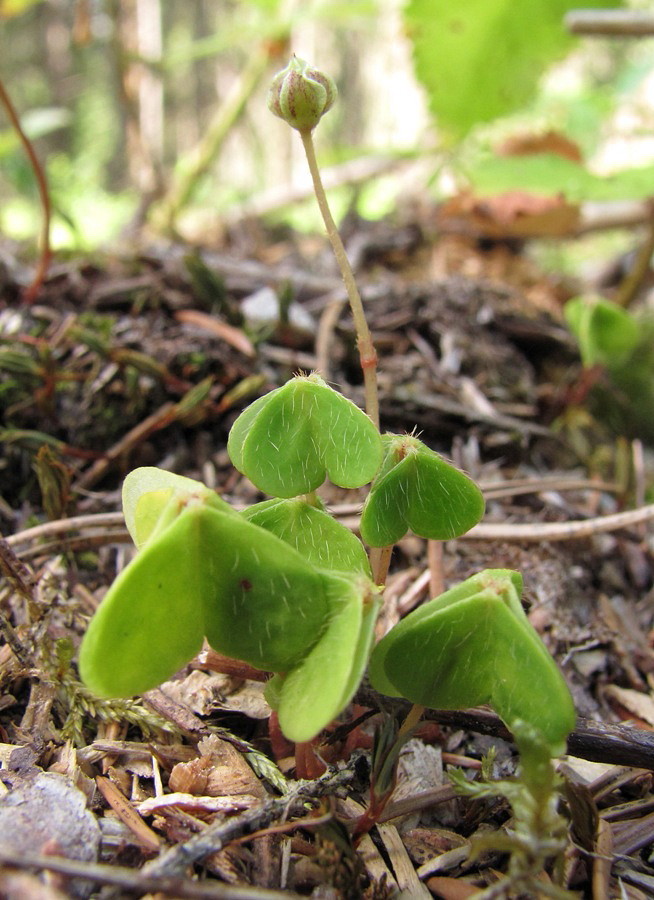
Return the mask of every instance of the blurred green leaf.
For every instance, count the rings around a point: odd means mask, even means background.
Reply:
[[[567,322],[579,342],[582,359],[585,366],[589,367],[599,363],[610,369],[616,369],[622,367],[638,345],[641,334],[641,329],[635,317],[615,303],[599,297],[578,297],[566,302],[564,313]]]
[[[518,189],[544,195],[562,194],[569,202],[641,199],[654,193],[654,165],[626,169],[609,176],[594,175],[583,166],[555,154],[545,153],[526,156],[501,157],[485,154],[467,168],[466,174],[476,193],[485,196],[491,196]]]
[[[547,65],[563,55],[574,42],[562,23],[565,13],[573,8],[602,8],[620,6],[613,0],[521,0],[520,4],[509,0],[409,0],[405,10],[405,21],[413,46],[416,73],[427,92],[430,109],[442,129],[455,139],[462,138],[474,125],[492,120],[525,106],[535,93],[540,78]]]
[[[59,107],[49,107],[27,111],[21,117],[21,126],[26,135],[33,140],[66,127],[71,123],[72,115],[70,111]],[[20,140],[14,129],[7,128],[0,131],[0,159],[13,153],[21,147]]]
[[[654,445],[654,318],[648,310],[632,313],[601,297],[583,297],[570,300],[565,308],[565,317],[579,343],[582,359],[586,367],[598,366],[602,368],[589,390],[588,404],[595,417],[609,426],[617,435],[639,438]]]

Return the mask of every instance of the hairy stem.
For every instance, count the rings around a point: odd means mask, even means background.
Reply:
[[[381,548],[372,548],[369,553],[374,583],[380,586],[385,586],[393,548],[393,545]]]
[[[433,598],[438,596],[445,591],[445,585],[443,567],[443,543],[440,541],[429,539],[427,545],[427,550],[428,562],[430,573],[430,596]]]
[[[317,163],[311,129],[299,130],[307,159],[317,201],[335,257],[345,285],[354,321],[360,358],[364,381],[366,413],[379,429],[379,409],[377,379],[377,356],[365,315],[362,300],[356,284],[355,278],[339,233],[331,213]]]

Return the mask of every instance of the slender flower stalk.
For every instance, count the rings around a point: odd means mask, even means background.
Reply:
[[[377,356],[365,315],[363,304],[347,254],[330,210],[316,158],[312,133],[312,129],[301,129],[299,131],[309,167],[318,204],[333,251],[345,285],[354,321],[357,338],[357,343],[364,380],[365,400],[366,411],[375,425],[379,428],[379,409],[377,379]]]
[[[336,87],[331,77],[293,56],[287,67],[274,77],[268,96],[269,109],[299,132],[307,159],[317,201],[333,251],[345,285],[354,321],[364,382],[366,412],[379,430],[379,408],[377,378],[377,356],[365,315],[363,305],[347,255],[329,207],[316,158],[312,132],[322,117],[332,106],[336,98]]]

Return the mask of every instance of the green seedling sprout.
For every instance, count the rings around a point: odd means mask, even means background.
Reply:
[[[339,713],[357,687],[368,657],[379,600],[364,565],[345,566],[347,574],[320,568],[285,541],[232,510],[204,485],[157,469],[137,469],[126,478],[123,495],[126,520],[140,552],[114,582],[87,630],[80,652],[79,665],[83,680],[99,697],[139,694],[171,676],[198,652],[205,637],[216,651],[268,671],[283,673],[271,695],[279,711],[280,723],[290,740],[308,741]],[[330,679],[323,678],[328,663]]]
[[[563,781],[552,764],[551,747],[543,738],[541,732],[525,722],[517,719],[513,724],[514,739],[520,754],[520,763],[514,778],[496,781],[491,778],[492,753],[482,761],[481,781],[468,781],[461,771],[450,772],[450,778],[460,793],[476,800],[502,798],[510,803],[513,813],[512,819],[503,831],[495,831],[473,838],[469,860],[470,864],[483,853],[510,853],[509,873],[485,891],[475,895],[481,900],[510,896],[544,896],[559,900],[576,900],[578,894],[565,889],[564,855],[567,844],[568,823],[559,810],[561,789]],[[552,869],[552,880],[545,884],[541,874],[549,865]]]
[[[412,435],[385,434],[382,438],[385,454],[383,463],[372,485],[361,515],[361,536],[371,547],[385,547],[399,541],[409,529],[417,535],[433,540],[448,540],[465,533],[482,519],[485,504],[482,493],[473,481]]]
[[[353,403],[327,385],[318,374],[296,377],[283,386],[258,399],[241,414],[232,427],[228,441],[228,452],[235,467],[244,474],[263,492],[279,497],[288,498],[312,492],[324,482],[326,475],[337,485],[348,488],[357,488],[370,482],[381,464],[382,446],[378,430],[367,416]]]
[[[405,697],[418,705],[444,709],[457,709],[490,704],[511,729],[517,720],[525,722],[540,732],[554,757],[564,752],[567,737],[575,723],[574,707],[564,679],[524,613],[520,600],[522,581],[520,574],[511,570],[489,569],[469,578],[408,615],[376,645],[370,661],[371,684],[383,694]]]
[[[598,364],[610,368],[617,368],[627,362],[637,346],[641,335],[641,329],[635,317],[626,310],[611,301],[598,297],[576,297],[566,303],[564,310],[566,321],[577,338],[584,367],[591,367]]]
[[[332,79],[296,58],[273,80],[268,106],[300,133],[330,241],[342,272],[353,314],[365,386],[366,414],[315,374],[298,376],[250,405],[235,421],[228,439],[228,452],[235,467],[271,498],[238,513],[202,483],[153,468],[139,468],[126,477],[122,494],[125,520],[138,552],[114,582],[92,620],[80,648],[79,665],[82,679],[99,696],[127,696],[148,690],[175,673],[197,653],[205,638],[218,652],[274,673],[265,690],[285,736],[301,744],[315,738],[350,702],[369,663],[372,683],[381,693],[408,698],[416,704],[396,736],[388,728],[377,755],[380,768],[376,797],[359,833],[373,825],[392,787],[394,760],[425,706],[456,708],[489,702],[519,734],[523,723],[537,735],[536,746],[547,748],[547,756],[561,752],[575,719],[565,682],[521,609],[521,576],[506,570],[487,570],[450,589],[404,619],[372,650],[381,589],[392,546],[409,530],[433,542],[461,536],[481,519],[485,506],[478,486],[412,435],[379,434],[375,352],[354,278],[329,209],[315,159],[311,132],[337,97]],[[361,536],[371,548],[372,567],[360,539],[331,517],[315,492],[327,478],[340,487],[359,488],[373,482],[361,516]],[[525,771],[538,772],[538,754],[526,738],[520,745]]]

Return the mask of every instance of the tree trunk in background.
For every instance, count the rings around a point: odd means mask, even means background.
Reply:
[[[164,91],[162,77],[153,66],[161,63],[163,48],[161,4],[159,0],[136,0],[137,49],[139,56],[146,62],[139,66],[138,89],[139,123],[142,143],[146,149],[152,172],[153,186],[158,186],[161,180],[160,172],[163,159],[164,135]],[[151,67],[146,64],[150,61],[154,63]]]
[[[378,12],[350,18],[336,8],[332,22],[327,11],[316,18],[305,0],[293,0],[268,7],[252,0],[194,0],[190,3],[155,0],[46,0],[1,24],[0,63],[6,84],[20,113],[49,108],[70,111],[70,125],[39,137],[39,151],[44,159],[57,154],[52,188],[77,200],[95,192],[110,211],[114,193],[128,206],[130,188],[138,192],[142,205],[133,222],[139,224],[154,199],[164,196],[179,174],[179,164],[206,134],[218,111],[243,77],[254,54],[270,53],[270,77],[294,51],[335,76],[342,98],[315,134],[320,158],[327,163],[337,161],[345,147],[349,157],[365,146],[366,153],[395,146],[414,146],[425,122],[423,97],[411,80],[410,52],[402,33],[401,0],[379,0]],[[203,181],[186,207],[199,236],[221,231],[224,210],[268,188],[306,184],[308,180],[305,160],[295,134],[266,108],[267,71],[203,174]],[[10,181],[8,191],[0,181],[0,203],[16,189]]]
[[[143,209],[147,208],[152,199],[161,189],[161,166],[163,150],[163,88],[161,77],[143,63],[142,59],[155,59],[155,53],[161,58],[162,37],[160,0],[131,0],[120,2],[111,3],[114,28],[114,51],[119,80],[120,101],[125,120],[127,164],[131,183],[136,186],[141,195]]]

